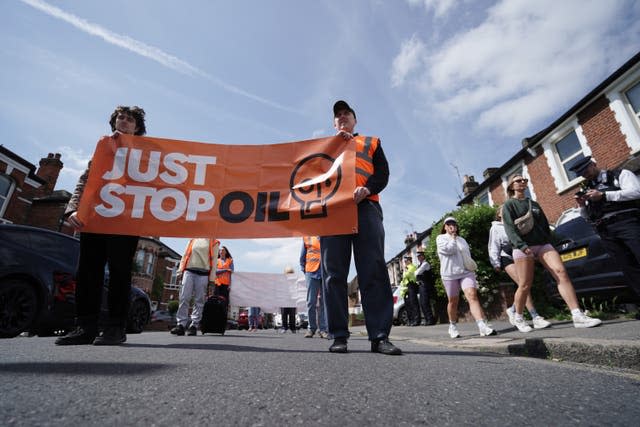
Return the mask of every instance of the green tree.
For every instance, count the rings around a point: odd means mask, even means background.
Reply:
[[[179,301],[175,300],[172,300],[167,303],[167,309],[171,315],[175,315],[176,311],[177,312],[179,305]]]
[[[152,287],[151,295],[152,299],[158,301],[161,299],[164,288],[164,283],[163,279],[159,276],[155,276]]]

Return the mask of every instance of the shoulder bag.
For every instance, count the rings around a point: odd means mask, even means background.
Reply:
[[[526,214],[514,220],[514,224],[519,234],[523,236],[529,233],[533,229],[534,221],[534,216],[533,218],[531,199],[529,199],[529,208]]]

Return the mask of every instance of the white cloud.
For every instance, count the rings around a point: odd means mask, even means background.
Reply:
[[[398,71],[398,65],[407,62],[406,46],[416,45],[420,42],[415,35],[403,44],[400,52],[393,62],[392,67],[397,85],[417,87],[424,95],[434,101],[433,108],[444,118],[454,118],[465,115],[479,117],[474,126],[510,136],[519,136],[534,122],[554,113],[553,109],[567,108],[584,94],[584,90],[598,83],[601,76],[613,71],[612,64],[619,66],[628,54],[609,47],[619,44],[623,46],[636,44],[637,29],[620,27],[620,22],[630,7],[629,1],[566,0],[561,2],[550,0],[526,1],[504,0],[489,9],[486,20],[476,27],[453,36],[438,50],[427,52],[425,48],[420,52],[421,58],[412,58],[411,64],[425,63],[419,70],[412,69],[412,79]],[[612,36],[616,30],[621,34]]]
[[[419,68],[422,64],[426,52],[424,43],[415,35],[412,38],[403,42],[401,48],[400,53],[393,59],[391,74],[392,87],[396,87],[402,85],[409,74]]]
[[[433,11],[435,17],[438,18],[445,16],[448,13],[456,6],[456,0],[408,0],[409,5],[418,5],[422,4],[427,11]]]
[[[229,84],[177,57],[165,52],[161,49],[144,43],[128,36],[115,33],[99,25],[92,23],[41,0],[21,0],[22,2],[55,18],[63,21],[88,34],[102,38],[105,42],[122,48],[152,60],[166,67],[185,75],[202,77],[230,92],[253,100],[272,107],[289,112],[300,113],[298,111],[246,91],[233,85]]]

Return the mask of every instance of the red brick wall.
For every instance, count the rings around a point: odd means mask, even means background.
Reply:
[[[602,96],[578,114],[578,120],[583,129],[584,134],[592,151],[593,156],[599,167],[603,169],[614,168],[626,161],[631,153],[630,147],[626,144],[626,138],[622,133],[620,129],[620,124],[616,121],[614,113],[609,107],[609,101],[606,97]]]
[[[585,138],[599,167],[604,168],[615,168],[628,159],[631,149],[627,146],[625,136],[621,133],[619,124],[616,120],[613,112],[609,107],[609,100],[602,95],[580,112],[577,116],[579,123],[582,127]],[[554,223],[565,210],[576,206],[573,195],[575,187],[570,188],[559,195],[547,163],[547,159],[543,156],[539,156],[531,160],[527,165],[537,199],[544,211],[550,223]]]

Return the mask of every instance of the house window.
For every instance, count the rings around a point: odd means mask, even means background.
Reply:
[[[487,191],[477,197],[476,202],[479,205],[490,205],[489,194],[489,192]]]
[[[0,174],[0,217],[4,214],[9,202],[15,186],[14,182],[11,178],[4,174]]]
[[[569,170],[575,163],[584,158],[581,145],[576,133],[574,129],[555,144],[555,148],[562,167],[569,181],[571,181],[578,177],[573,171]]]
[[[145,271],[147,275],[151,275],[153,274],[153,270],[155,259],[154,255],[151,253],[149,253],[148,256],[146,267],[146,271]]]
[[[636,118],[640,120],[640,81],[632,87],[627,91],[625,93],[626,96],[636,117]]]

